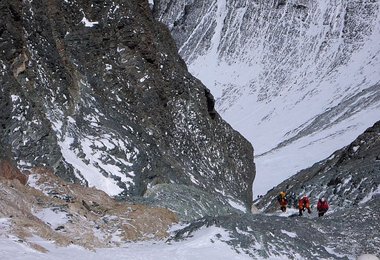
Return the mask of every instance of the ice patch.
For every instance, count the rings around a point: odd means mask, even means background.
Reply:
[[[146,75],[139,80],[141,83],[145,81],[147,79],[149,79],[149,75]]]
[[[85,26],[86,27],[93,27],[95,25],[99,24],[99,22],[92,22],[90,21],[84,16],[81,21],[81,24],[82,22]]]
[[[344,255],[340,254],[334,251],[336,250],[332,249],[334,248],[324,247],[327,252],[332,255],[334,255],[340,258],[347,257]]]
[[[71,144],[74,142],[74,139],[70,137],[66,137],[63,141],[59,142],[61,149],[62,154],[66,161],[74,167],[78,171],[75,173],[77,178],[82,179],[83,176],[88,183],[89,187],[95,187],[105,192],[111,196],[117,195],[123,191],[117,184],[117,181],[106,177],[102,174],[98,168],[93,165],[89,164],[88,165],[79,158],[78,157],[73,150],[70,149]],[[81,174],[81,177],[78,172]]]
[[[11,95],[12,102],[15,102],[19,100],[21,98],[19,96],[15,95]]]

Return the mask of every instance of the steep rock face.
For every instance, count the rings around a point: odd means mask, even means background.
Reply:
[[[141,196],[150,187],[158,183],[177,183],[194,186],[212,193],[226,195],[250,207],[252,194],[251,187],[255,172],[253,161],[253,150],[250,144],[219,117],[213,109],[213,98],[205,87],[187,71],[186,65],[178,55],[175,45],[164,26],[153,19],[147,1],[44,1],[40,0],[28,1],[7,0],[0,3],[0,93],[1,157],[13,158],[23,170],[36,166],[46,166],[52,168],[57,175],[67,180],[97,187],[111,195],[128,196]]]
[[[309,196],[313,205],[316,205],[319,198],[323,196],[328,200],[332,210],[355,208],[365,203],[374,197],[379,196],[380,190],[380,120],[373,127],[369,128],[354,141],[346,147],[333,153],[329,158],[318,163],[307,169],[301,171],[268,192],[256,205],[266,212],[272,212],[278,208],[276,197],[280,191],[285,190],[288,194],[295,193],[297,199],[305,193]]]
[[[216,108],[222,117],[254,144],[256,154],[257,176],[254,189],[256,194],[262,194],[275,185],[299,171],[326,157],[334,151],[343,147],[379,119],[380,107],[379,77],[380,59],[380,15],[379,1],[368,0],[360,1],[350,0],[344,1],[276,0],[247,1],[243,0],[155,0],[155,17],[168,25],[183,57],[192,73],[198,77],[217,97]]]

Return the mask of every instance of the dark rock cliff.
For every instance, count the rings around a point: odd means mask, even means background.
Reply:
[[[96,187],[111,195],[128,196],[140,196],[157,183],[173,183],[189,185],[216,194],[223,194],[250,207],[252,199],[252,183],[255,173],[252,147],[239,133],[235,131],[216,114],[213,108],[213,97],[200,81],[190,75],[176,48],[168,30],[153,18],[147,1],[83,1],[37,0],[31,1],[3,0],[0,4],[0,149],[1,157],[15,160],[20,168],[25,169],[37,166],[46,166],[52,168],[56,174],[66,180]]]

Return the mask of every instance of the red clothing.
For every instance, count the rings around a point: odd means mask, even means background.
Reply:
[[[303,208],[310,209],[310,202],[309,198],[305,196],[306,197],[301,198],[299,201],[299,209],[305,209]]]
[[[283,200],[279,200],[281,201],[279,202],[281,206],[285,206],[286,208],[287,204],[287,200],[285,199],[281,199]]]
[[[326,212],[329,208],[329,206],[326,200],[325,201],[319,200],[317,204],[317,209],[318,211],[322,211]]]

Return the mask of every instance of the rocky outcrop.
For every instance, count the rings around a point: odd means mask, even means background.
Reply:
[[[19,171],[19,169],[10,162],[6,160],[1,160],[0,163],[0,178],[3,178],[9,180],[18,180],[21,184],[25,185],[27,183],[28,177],[24,174]]]
[[[36,236],[53,241],[59,246],[78,245],[91,249],[105,247],[114,247],[125,241],[138,241],[154,239],[159,240],[169,237],[168,228],[178,222],[177,215],[171,211],[163,208],[151,207],[139,204],[132,204],[116,201],[105,193],[94,188],[90,188],[77,184],[68,184],[53,174],[49,169],[39,167],[31,169],[27,186],[15,181],[6,181],[0,178],[1,199],[0,204],[0,218],[9,219],[11,224],[9,233],[1,232],[4,236],[15,235],[27,245],[45,253],[47,250],[42,247],[36,248],[30,238]]]
[[[188,72],[185,64],[179,56],[174,42],[165,26],[154,20],[147,1],[66,1],[28,1],[6,0],[0,2],[0,76],[0,110],[0,147],[24,169],[40,166],[49,167],[60,177],[68,181],[98,188],[113,196],[126,197],[141,196],[151,187],[160,183],[176,183],[195,187],[218,196],[223,193],[249,208],[252,200],[252,183],[255,173],[252,147],[242,136],[223,121],[213,108],[213,97],[201,83]]]

